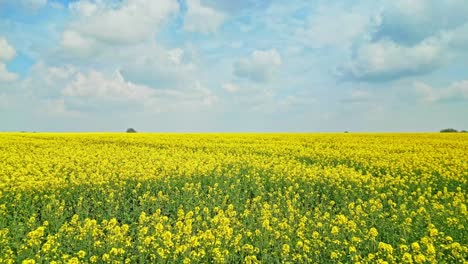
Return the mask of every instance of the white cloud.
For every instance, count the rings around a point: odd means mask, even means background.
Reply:
[[[52,67],[40,61],[33,65],[28,76],[24,79],[17,83],[17,90],[22,94],[43,99],[44,98],[53,98],[61,96],[61,91],[79,71],[76,67],[68,65],[64,66]]]
[[[176,0],[162,0],[158,1],[148,0],[128,0],[118,4],[107,2],[100,1],[94,2],[88,1],[72,3],[69,8],[76,13],[78,20],[69,27],[68,31],[64,31],[62,42],[65,48],[83,48],[88,49],[90,44],[94,41],[107,45],[124,44],[133,44],[153,38],[162,25],[175,13],[179,10],[179,6]],[[77,40],[78,44],[72,42]]]
[[[83,115],[79,111],[69,110],[67,106],[64,98],[60,98],[58,99],[47,99],[43,101],[44,107],[43,107],[46,112],[50,114],[55,115],[73,117],[79,117]]]
[[[20,107],[26,102],[34,102],[34,108],[40,109],[52,115],[67,116],[87,116],[107,111],[127,113],[142,113],[151,114],[162,112],[169,113],[193,113],[215,106],[218,101],[218,97],[200,81],[196,79],[186,83],[184,89],[162,89],[156,86],[150,86],[129,81],[117,71],[111,73],[93,69],[81,69],[71,65],[67,66],[52,67],[40,62],[32,67],[30,75],[25,79],[21,80],[16,83],[17,88],[9,92],[16,98],[14,103],[3,107]]]
[[[94,2],[96,1],[83,0],[79,1],[70,3],[69,7],[71,11],[81,16],[88,17],[89,17],[96,13],[100,8],[104,8],[103,3],[100,1]]]
[[[385,81],[407,76],[423,74],[438,68],[445,62],[449,55],[444,50],[445,40],[437,37],[428,39],[414,46],[404,46],[389,40],[383,40],[363,45],[357,50],[354,58],[340,69],[338,75],[343,78],[355,80],[374,81]]]
[[[466,15],[468,8],[465,0],[451,0],[444,2],[433,0],[395,0],[382,5],[383,9],[374,15],[375,19],[366,27],[355,27],[351,20],[343,24],[343,30],[338,26],[332,30],[328,29],[324,32],[330,32],[331,38],[335,35],[339,38],[346,35],[347,25],[356,30],[355,34],[358,41],[349,41],[353,50],[349,61],[342,64],[337,71],[338,77],[347,80],[377,82],[393,81],[401,78],[428,74],[446,65],[451,61],[464,55],[468,41],[468,19]],[[337,20],[344,19],[348,14],[343,15],[337,15]],[[324,28],[333,22],[323,20]],[[328,18],[335,18],[335,12],[332,16],[328,14]],[[367,37],[361,39],[359,35]],[[372,12],[368,12],[370,18]]]
[[[62,38],[62,45],[66,50],[75,52],[76,54],[81,55],[88,55],[93,52],[96,47],[96,43],[97,44],[95,40],[91,38],[89,38],[75,31],[71,30],[67,30],[63,33]]]
[[[447,101],[464,100],[468,100],[468,80],[464,80],[455,82],[448,86],[449,87],[441,88],[437,89],[430,85],[422,82],[417,82],[413,84],[416,90],[420,95],[423,101],[432,103],[435,102]]]
[[[67,96],[82,97],[92,97],[113,100],[141,100],[149,96],[153,93],[152,89],[143,86],[139,86],[125,81],[119,72],[114,73],[114,75],[108,78],[101,73],[96,71],[90,71],[88,74],[78,73],[70,83],[63,89],[63,95]]]
[[[18,75],[14,73],[9,72],[5,64],[1,63],[0,64],[0,83],[5,82],[12,82],[18,79]]]
[[[155,44],[146,44],[127,49],[114,50],[120,54],[117,55],[109,54],[110,57],[102,59],[110,63],[112,63],[120,68],[123,76],[130,81],[138,83],[143,83],[149,86],[155,86],[167,89],[184,89],[184,87],[190,86],[189,83],[198,78],[197,73],[197,65],[193,62],[189,52],[181,48],[168,49]]]
[[[15,49],[11,46],[5,38],[0,37],[0,61],[8,61],[15,57],[16,53]]]
[[[466,51],[466,47],[468,47],[468,22],[454,29],[449,31],[445,31],[441,33],[447,40],[448,46],[447,48],[449,48],[462,53]]]
[[[370,29],[375,23],[368,14],[362,14],[354,10],[347,10],[334,6],[321,6],[311,16],[305,27],[300,29],[296,33],[300,39],[302,39],[305,45],[314,48],[318,48],[332,46],[346,47],[351,45],[352,41],[360,37],[366,37],[370,33]]]
[[[8,71],[8,70],[5,63],[2,62],[6,62],[12,59],[16,56],[16,52],[14,48],[9,44],[5,38],[0,38],[0,82],[10,82],[14,81],[18,79],[18,75],[14,73]]]
[[[208,33],[212,33],[217,31],[224,21],[225,17],[222,13],[210,7],[201,5],[200,0],[187,0],[187,12],[184,19],[184,30],[191,32]]]
[[[108,105],[119,108],[125,108],[125,106],[131,105],[151,111],[163,112],[164,111],[175,111],[191,109],[193,110],[203,107],[208,107],[217,102],[217,96],[212,93],[211,90],[202,85],[198,80],[188,84],[184,90],[165,89],[161,89],[128,81],[121,75],[119,71],[109,74],[94,70],[82,71],[73,66],[59,67],[49,67],[40,63],[34,67],[34,73],[23,85],[30,88],[34,86],[36,90],[44,89],[44,91],[35,93],[35,96],[42,98],[48,98],[47,103],[47,109],[67,109],[67,111],[71,111],[67,105],[68,103],[75,107],[82,109],[101,107]],[[49,102],[49,98],[58,98]],[[63,105],[59,99],[64,99]]]
[[[205,80],[198,69],[196,53],[190,46],[168,48],[157,44],[155,40],[146,41],[131,45],[105,46],[98,42],[95,46],[88,49],[84,48],[88,45],[88,39],[83,41],[83,43],[72,55],[63,49],[61,55],[65,61],[71,58],[75,60],[77,65],[81,65],[88,69],[106,69],[106,72],[118,70],[127,81],[161,89],[170,89],[185,90],[189,88],[194,80]],[[69,33],[71,39],[78,37],[73,33]],[[81,34],[79,37],[80,42],[71,42],[76,44],[81,42]]]
[[[374,37],[378,39],[385,39],[389,38],[397,42],[403,43],[406,45],[413,45],[444,30],[450,30],[459,26],[468,21],[468,6],[466,0],[449,0],[445,1],[431,0],[397,0],[390,1],[382,13],[382,22]]]
[[[230,83],[224,83],[226,84],[222,84],[224,85],[222,86],[224,90],[230,93],[235,93],[239,91],[240,89],[236,84]]]
[[[193,95],[197,96],[195,97],[202,96],[201,104],[205,106],[210,106],[217,102],[218,101],[218,97],[211,92],[208,88],[203,86],[199,81],[196,81],[194,84],[193,91],[196,93]]]
[[[170,61],[177,65],[182,63],[182,59],[184,54],[184,50],[183,50],[179,48],[175,48],[177,49],[170,50],[166,53],[168,53],[168,57],[169,61]]]
[[[268,50],[256,50],[252,52],[251,56],[247,58],[243,58],[237,61],[234,65],[234,74],[240,77],[252,80],[258,82],[265,82],[269,81],[273,78],[275,73],[282,64],[282,60],[281,56],[276,49],[272,49]]]

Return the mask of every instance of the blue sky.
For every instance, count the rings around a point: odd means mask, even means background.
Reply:
[[[123,131],[130,126],[140,131],[210,132],[227,131],[433,131],[448,127],[468,130],[468,4],[467,0],[315,1],[246,0],[242,1],[218,0],[60,0],[0,0],[0,131]]]

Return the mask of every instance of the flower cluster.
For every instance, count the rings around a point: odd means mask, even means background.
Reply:
[[[468,135],[462,134],[146,134],[89,133],[83,134],[1,133],[0,138],[0,263],[322,263],[463,263],[468,257],[467,219]]]

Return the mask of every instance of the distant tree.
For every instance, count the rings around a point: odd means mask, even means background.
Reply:
[[[455,129],[451,128],[448,128],[440,130],[441,133],[454,133],[459,132]]]
[[[128,128],[126,131],[126,133],[136,133],[137,131],[136,130],[132,128]]]
[[[348,131],[344,131],[344,133],[350,133]]]
[[[468,133],[468,131],[464,130],[459,131],[462,133]]]

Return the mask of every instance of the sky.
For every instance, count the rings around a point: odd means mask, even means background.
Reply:
[[[436,131],[445,128],[468,129],[468,0],[378,0],[374,1],[324,0],[239,0],[0,0],[0,131],[124,131],[131,126],[138,131],[159,132],[247,132]]]

